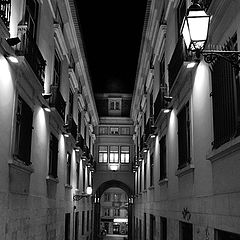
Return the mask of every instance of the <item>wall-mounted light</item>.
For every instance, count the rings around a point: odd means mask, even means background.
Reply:
[[[6,56],[7,59],[13,63],[18,63],[19,62],[17,57],[12,55],[8,55],[10,56]]]
[[[50,107],[46,105],[42,105],[42,108],[47,112],[51,112],[51,111]]]
[[[87,197],[92,195],[92,187],[90,186],[88,186],[85,191],[85,192],[81,194],[77,194],[73,195],[73,201],[80,201],[82,198]]]
[[[221,51],[209,50],[204,50],[204,48],[208,38],[209,26],[211,16],[207,15],[203,8],[199,5],[199,0],[192,0],[192,5],[187,9],[187,14],[184,18],[181,30],[181,34],[182,34],[188,50],[196,53],[197,60],[203,54],[204,59],[207,63],[211,63],[215,61],[218,57],[222,58],[231,63],[233,67],[239,69],[239,61],[240,51],[227,51],[219,50]]]
[[[187,64],[187,69],[189,69],[193,68],[196,64],[196,62],[191,62]]]

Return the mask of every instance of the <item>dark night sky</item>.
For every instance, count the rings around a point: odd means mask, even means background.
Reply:
[[[94,93],[113,92],[132,93],[134,85],[142,34],[146,4],[146,0],[106,0],[104,1],[76,0],[79,10],[80,23],[87,61],[90,75],[93,87]]]

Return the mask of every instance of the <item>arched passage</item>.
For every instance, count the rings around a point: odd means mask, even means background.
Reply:
[[[95,193],[94,210],[94,239],[99,239],[100,225],[100,199],[105,190],[112,187],[116,187],[120,188],[125,191],[128,196],[128,239],[131,240],[132,238],[132,203],[133,193],[131,189],[124,183],[120,181],[115,180],[111,180],[103,183],[99,186]]]

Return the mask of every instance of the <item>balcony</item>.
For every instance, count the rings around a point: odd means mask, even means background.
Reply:
[[[24,56],[38,79],[41,85],[44,86],[45,70],[46,62],[41,53],[35,41],[32,37],[28,29],[27,25],[22,25],[18,26],[18,36],[21,41],[17,46],[15,50],[16,50],[16,54],[20,56]]]
[[[56,109],[60,116],[61,116],[62,120],[64,120],[65,116],[65,111],[66,103],[63,98],[61,92],[60,94],[59,87],[57,86],[53,86],[52,84],[51,89],[51,91],[52,95],[50,99],[49,98],[49,103],[50,107]]]
[[[150,137],[154,136],[156,127],[154,125],[154,118],[152,117],[151,116],[148,120],[148,121],[144,129],[145,137],[145,141],[147,141]]]
[[[189,59],[189,55],[188,57],[187,52],[184,41],[182,36],[180,36],[174,51],[171,58],[169,65],[168,63],[169,79],[169,88],[170,90],[173,86],[177,77],[178,73],[180,72],[181,68],[183,65],[184,61],[188,61]]]
[[[10,21],[11,9],[11,0],[0,0],[0,17],[5,25],[8,30],[9,28]]]
[[[164,107],[164,91],[160,88],[156,99],[154,103],[154,121],[156,122],[157,119],[161,111]]]
[[[70,115],[68,115],[67,125],[66,123],[65,128],[65,130],[66,132],[71,134],[74,139],[76,140],[77,136],[77,126],[72,116]]]

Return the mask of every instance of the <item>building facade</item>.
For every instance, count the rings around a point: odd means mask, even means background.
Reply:
[[[240,239],[240,206],[240,187],[238,179],[239,161],[239,132],[238,128],[239,102],[239,69],[234,67],[227,61],[222,58],[217,58],[212,64],[207,64],[201,56],[193,67],[189,64],[196,56],[188,51],[180,31],[187,8],[191,5],[191,1],[185,0],[155,1],[148,1],[147,6],[136,80],[132,103],[131,116],[134,122],[134,138],[136,159],[134,168],[135,176],[135,187],[134,210],[135,239],[185,240],[196,239]],[[206,11],[211,17],[209,36],[205,49],[216,50],[238,50],[240,27],[239,21],[240,15],[239,11],[240,5],[239,1],[213,0],[211,1],[201,1],[204,5]]]
[[[0,234],[2,239],[92,239],[92,225],[93,213],[92,202],[89,197],[80,200],[74,195],[81,196],[85,191],[86,187],[92,185],[93,157],[93,146],[95,139],[93,131],[94,126],[98,124],[98,118],[82,44],[76,9],[73,0],[68,1],[46,0],[21,0],[17,1],[3,0],[0,4],[0,71],[0,118],[1,148],[0,175],[1,181],[0,192],[1,200],[0,207],[1,211]]]

